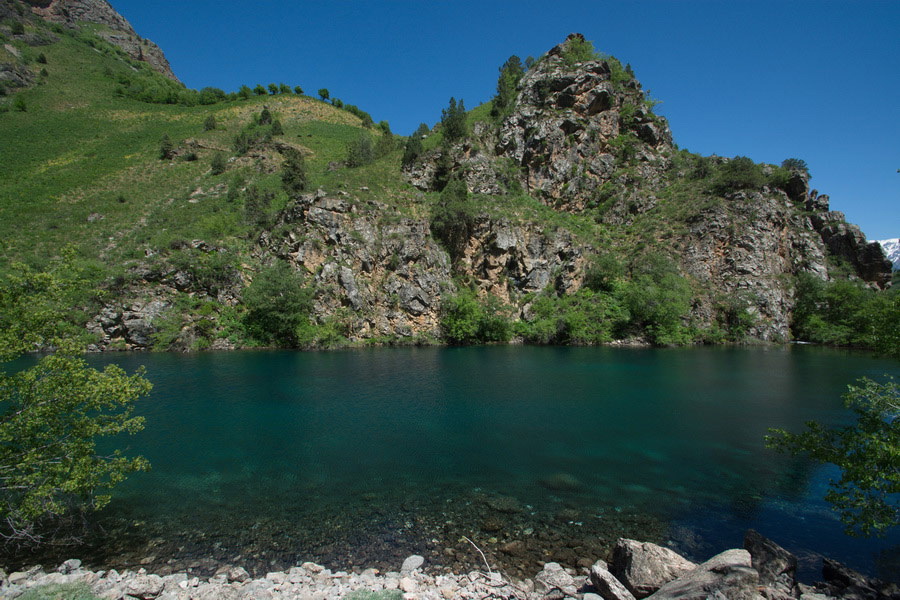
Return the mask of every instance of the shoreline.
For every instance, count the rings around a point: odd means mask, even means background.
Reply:
[[[652,600],[675,600],[681,598],[725,598],[729,600],[883,600],[900,600],[900,586],[862,575],[834,561],[823,559],[823,580],[811,586],[796,581],[797,559],[774,542],[751,530],[746,532],[743,548],[726,550],[699,564],[689,561],[672,550],[655,544],[620,538],[607,561],[594,556],[589,565],[567,569],[554,562],[546,562],[532,578],[514,579],[493,568],[479,547],[467,539],[483,560],[482,567],[465,573],[438,573],[421,555],[410,555],[393,570],[382,572],[374,568],[335,571],[310,561],[254,579],[242,566],[222,566],[210,577],[201,578],[184,572],[160,575],[146,571],[87,570],[79,559],[70,559],[48,572],[40,566],[8,574],[0,568],[0,596],[12,600],[39,587],[57,595],[74,586],[106,600],[267,600],[347,598],[353,600],[469,600],[489,598],[500,600],[633,600],[646,597]]]

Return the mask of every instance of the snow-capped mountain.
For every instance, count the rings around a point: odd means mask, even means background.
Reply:
[[[888,259],[892,261],[894,270],[900,270],[900,238],[893,238],[895,239],[879,240],[878,242],[882,247]]]

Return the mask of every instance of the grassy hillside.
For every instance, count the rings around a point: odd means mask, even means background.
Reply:
[[[121,80],[140,74],[144,79],[162,78],[89,34],[56,34],[59,41],[36,49],[13,41],[32,70],[46,69],[36,85],[4,100],[8,110],[0,115],[0,136],[9,142],[0,146],[0,239],[4,240],[1,261],[22,260],[40,266],[67,244],[74,244],[83,260],[100,264],[107,271],[121,269],[123,259],[168,245],[172,240],[198,238],[238,248],[251,232],[241,219],[241,203],[227,200],[228,184],[237,181],[275,190],[280,186],[277,172],[281,159],[277,152],[263,151],[257,156],[234,157],[233,139],[267,106],[285,130],[276,139],[305,153],[311,186],[374,185],[379,191],[404,188],[397,169],[379,169],[377,164],[348,174],[327,172],[328,162],[344,160],[346,144],[365,131],[358,117],[313,98],[291,94],[259,96],[198,106],[147,103],[122,96]],[[218,150],[229,159],[225,173],[213,175],[210,170],[211,159]],[[160,160],[160,141],[165,134],[172,140],[177,156],[170,160]],[[270,210],[277,210],[286,200],[284,193],[277,193]],[[214,116],[217,128],[206,132],[203,122]],[[39,52],[46,56],[46,63],[36,63]],[[24,103],[25,111],[15,109],[15,102]]]

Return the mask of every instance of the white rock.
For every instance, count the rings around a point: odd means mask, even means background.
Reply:
[[[301,563],[301,567],[310,573],[318,573],[324,570],[324,567],[314,563],[310,562]]]
[[[424,563],[424,557],[417,555],[411,555],[404,560],[400,569],[401,573],[407,573],[417,569],[421,567]]]
[[[67,574],[80,569],[82,565],[82,561],[78,559],[69,559],[62,563],[56,570],[60,573]]]
[[[404,592],[410,593],[415,591],[417,587],[416,582],[412,579],[408,577],[404,577],[399,580],[399,588]]]

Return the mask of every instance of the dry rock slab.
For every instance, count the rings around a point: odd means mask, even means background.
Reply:
[[[764,600],[758,591],[759,585],[759,574],[753,567],[750,553],[742,549],[731,549],[717,555],[676,579],[665,584],[656,592],[647,598],[654,600],[705,600],[709,599],[746,600]]]
[[[609,571],[606,562],[599,560],[591,567],[590,578],[592,584],[595,589],[604,600],[635,600],[634,595]]]
[[[611,573],[638,599],[644,598],[655,592],[665,584],[696,568],[696,564],[684,558],[672,550],[651,543],[622,538],[617,541],[613,554]]]

